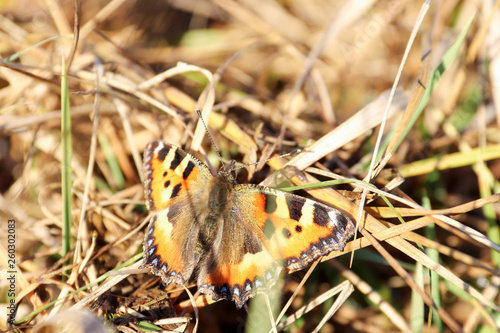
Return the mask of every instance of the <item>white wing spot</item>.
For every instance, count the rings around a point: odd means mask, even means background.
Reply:
[[[337,218],[338,213],[337,212],[332,210],[333,211],[329,211],[328,214],[329,217],[331,222],[334,222],[332,223],[337,224],[338,216]]]
[[[153,152],[156,154],[157,153],[162,149],[164,148],[164,146],[163,142],[158,141],[159,144],[158,145],[154,150]]]

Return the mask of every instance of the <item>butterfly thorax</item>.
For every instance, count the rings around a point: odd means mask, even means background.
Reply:
[[[217,231],[221,229],[225,213],[229,205],[228,204],[231,199],[231,193],[236,183],[234,179],[234,167],[230,167],[232,169],[226,168],[219,172],[219,174],[211,180],[208,185],[209,187],[208,201],[207,205],[208,209],[208,213],[200,227],[198,238],[197,246],[200,251],[204,251],[214,243],[217,237]]]
[[[208,197],[208,203],[209,213],[207,218],[218,218],[222,214],[225,209],[227,205],[228,200],[230,199],[230,195],[233,188],[232,184],[224,178],[219,178],[220,176],[213,178],[215,179],[209,182],[210,189]]]

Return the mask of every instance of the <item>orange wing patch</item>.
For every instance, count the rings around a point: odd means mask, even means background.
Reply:
[[[219,265],[207,276],[204,282],[198,283],[200,292],[211,295],[214,300],[225,299],[234,301],[237,307],[241,308],[247,300],[255,295],[256,293],[268,291],[270,286],[275,283],[279,275],[281,268],[277,261],[265,250],[254,254],[250,253],[246,253],[238,264],[230,263]]]
[[[186,278],[181,275],[184,269],[181,255],[180,246],[172,239],[173,225],[168,219],[167,209],[154,215],[148,227],[144,243],[144,262],[141,268],[152,268],[152,271],[155,275],[160,276],[165,283],[175,282],[181,284],[186,282]]]
[[[171,205],[176,199],[180,195],[188,189],[192,190],[198,187],[211,177],[210,173],[207,167],[200,161],[176,147],[172,145],[166,145],[160,141],[151,141],[145,149],[143,166],[145,177],[145,192],[146,202],[149,210],[155,211],[163,209]]]

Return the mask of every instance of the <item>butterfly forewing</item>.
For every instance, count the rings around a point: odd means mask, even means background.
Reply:
[[[298,269],[304,267],[319,257],[335,250],[342,251],[346,242],[354,234],[354,224],[351,217],[346,213],[320,203],[295,195],[256,185],[238,185],[235,200],[238,206],[247,207],[244,211],[247,215],[254,216],[253,223],[257,226],[256,230],[262,239],[262,243],[267,246],[270,253],[276,258],[283,259],[285,269]]]
[[[152,141],[147,146],[144,153],[143,167],[145,178],[145,196],[148,209],[154,211],[160,210],[168,207],[182,196],[193,195],[203,190],[203,185],[207,183],[212,177],[210,172],[206,165],[194,157],[175,146],[166,144],[160,141]]]

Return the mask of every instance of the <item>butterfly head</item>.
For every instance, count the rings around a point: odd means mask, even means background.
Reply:
[[[228,165],[222,165],[218,173],[219,178],[225,179],[227,181],[234,185],[238,184],[236,182],[236,175],[237,175],[236,171],[235,160],[231,160],[230,164]]]

